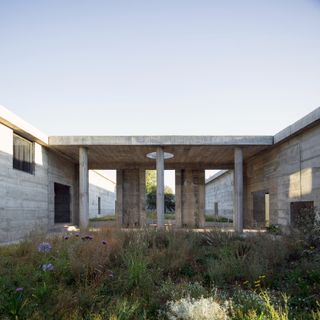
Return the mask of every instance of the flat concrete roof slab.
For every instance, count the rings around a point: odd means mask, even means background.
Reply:
[[[15,132],[20,134],[26,138],[39,143],[43,145],[47,145],[48,143],[48,136],[19,117],[4,107],[0,105],[0,123],[1,123],[10,128],[14,130]]]
[[[259,145],[268,146],[273,144],[273,136],[189,136],[166,135],[162,136],[49,136],[49,145],[55,146],[70,145],[86,146],[97,145],[121,145],[125,146],[142,145],[148,146],[149,145],[161,146],[172,145],[204,145],[227,146],[240,146]]]
[[[318,107],[318,108],[308,114],[291,125],[282,130],[274,136],[274,142],[275,144],[284,141],[298,133],[319,123],[320,121],[320,107]]]
[[[192,168],[197,169],[232,169],[234,164],[234,145],[166,145],[163,147],[165,152],[173,153],[174,157],[165,161],[165,165],[166,169]],[[156,161],[147,157],[148,153],[156,151],[156,145],[85,145],[88,149],[89,159],[89,169],[109,169],[136,168],[140,167],[148,169],[155,169]],[[50,148],[65,155],[75,163],[78,163],[79,153],[79,145],[50,145]],[[269,145],[250,145],[248,146],[242,146],[245,160],[253,156],[259,152],[271,146]]]
[[[140,167],[148,169],[154,169],[156,164],[155,160],[147,158],[147,154],[156,151],[156,146],[164,146],[164,151],[174,155],[174,157],[165,161],[165,165],[166,169],[190,168],[199,169],[228,169],[233,168],[234,158],[234,147],[241,146],[244,152],[244,159],[248,159],[257,153],[273,145],[273,136],[55,136],[49,138],[49,146],[59,152],[67,156],[78,164],[79,150],[80,145],[88,148],[89,156],[89,169],[110,169],[133,168]]]

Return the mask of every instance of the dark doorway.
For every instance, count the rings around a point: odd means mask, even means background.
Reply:
[[[54,222],[57,223],[69,223],[70,221],[70,186],[65,185],[57,183],[54,183],[55,203],[55,208],[54,206],[55,213]]]
[[[312,201],[298,201],[296,202],[291,202],[290,205],[291,225],[295,227],[299,226],[299,224],[305,222],[304,220],[308,219],[314,220],[315,216],[314,211],[314,202]]]
[[[267,191],[263,190],[263,191],[252,192],[253,208],[253,217],[254,223],[256,227],[265,227],[269,222],[269,195]]]

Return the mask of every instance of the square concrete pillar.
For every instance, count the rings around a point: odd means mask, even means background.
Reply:
[[[122,227],[123,225],[123,171],[122,169],[118,169],[116,172],[116,221],[119,227]]]
[[[182,170],[176,170],[176,227],[189,227],[191,228],[204,227],[205,219],[205,170],[198,170],[184,169]]]
[[[182,226],[182,170],[175,170],[175,224],[177,228],[181,228]]]
[[[124,227],[128,228],[141,227],[145,226],[146,222],[146,203],[145,180],[145,169],[127,169],[117,170],[117,192],[116,209],[117,219],[118,225]]]
[[[236,232],[242,233],[243,231],[243,220],[244,200],[244,193],[243,188],[244,190],[243,181],[243,152],[241,148],[235,148],[234,155],[234,228]]]
[[[88,149],[84,147],[80,147],[79,150],[79,225],[81,229],[87,229],[89,222],[89,184],[88,161]]]

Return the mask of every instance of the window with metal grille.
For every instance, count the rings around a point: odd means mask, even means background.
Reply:
[[[16,134],[13,134],[13,168],[19,170],[32,174],[34,173],[34,151],[33,142],[30,141]]]

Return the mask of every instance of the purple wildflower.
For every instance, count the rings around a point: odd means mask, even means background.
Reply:
[[[86,235],[85,238],[89,240],[92,240],[93,238],[93,236],[91,235]]]
[[[55,268],[54,267],[52,263],[46,263],[48,264],[43,264],[41,267],[43,271],[51,271]]]
[[[51,251],[52,249],[52,247],[50,243],[46,242],[43,242],[39,244],[38,247],[38,252],[47,253]]]
[[[69,238],[68,234],[67,236],[66,234],[64,237],[64,240],[68,240]]]
[[[23,292],[24,288],[20,287],[18,287],[14,290],[18,293],[21,292]]]
[[[78,237],[81,235],[78,233],[76,233],[75,236]]]
[[[114,278],[114,274],[111,270],[108,275],[111,279]]]
[[[104,245],[107,245],[107,241],[106,240],[102,240],[102,242],[100,242]]]

